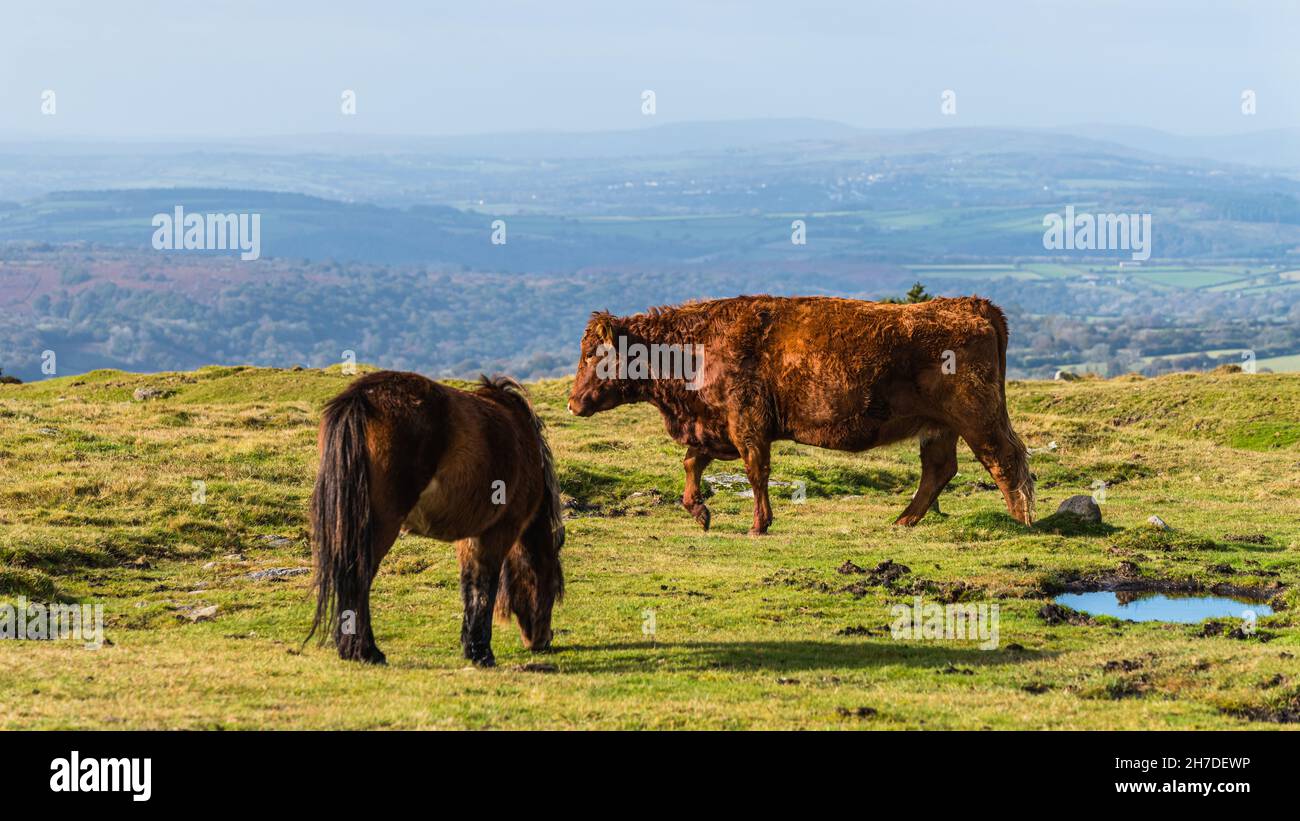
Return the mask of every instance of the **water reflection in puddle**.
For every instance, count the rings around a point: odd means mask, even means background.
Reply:
[[[1198,623],[1209,618],[1252,618],[1246,612],[1252,612],[1256,618],[1271,615],[1273,611],[1267,604],[1247,600],[1211,595],[1178,595],[1118,593],[1111,591],[1061,594],[1054,599],[1057,603],[1091,615],[1101,615],[1138,622],[1157,621],[1181,623]]]

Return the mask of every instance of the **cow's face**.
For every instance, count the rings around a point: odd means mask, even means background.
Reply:
[[[568,406],[570,413],[584,417],[613,408],[625,402],[624,386],[612,371],[610,357],[614,356],[615,338],[614,318],[606,312],[599,312],[592,315],[582,338],[580,356]]]

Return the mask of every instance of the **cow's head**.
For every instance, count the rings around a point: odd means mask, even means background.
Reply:
[[[581,343],[580,356],[568,406],[571,413],[584,417],[613,408],[628,401],[626,380],[617,378],[617,337],[621,332],[617,325],[618,320],[607,312],[593,312],[585,330]]]

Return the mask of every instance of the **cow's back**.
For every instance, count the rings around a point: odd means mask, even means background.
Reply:
[[[714,338],[704,343],[710,403],[729,403],[728,416],[743,415],[750,423],[766,425],[772,436],[842,450],[859,450],[914,434],[927,418],[942,418],[945,393],[964,386],[1001,380],[996,329],[981,312],[982,299],[942,299],[903,305],[824,297],[761,297],[718,300]]]

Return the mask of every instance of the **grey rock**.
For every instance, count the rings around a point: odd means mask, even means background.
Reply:
[[[182,614],[192,622],[210,621],[216,618],[218,610],[218,605],[211,605],[206,607],[196,608],[188,611]]]
[[[271,580],[277,580],[309,574],[311,568],[299,567],[281,567],[279,568],[273,568],[252,572],[248,574],[249,578],[256,581]]]
[[[1070,513],[1089,523],[1100,523],[1102,519],[1101,510],[1093,498],[1088,495],[1075,495],[1066,499],[1058,506],[1057,513]]]
[[[133,400],[141,402],[162,398],[167,395],[164,391],[157,388],[149,387],[142,387],[136,389],[133,393]]]

